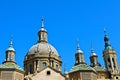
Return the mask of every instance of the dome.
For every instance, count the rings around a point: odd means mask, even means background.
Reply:
[[[91,56],[97,56],[96,53],[92,53]]]
[[[53,54],[57,56],[59,56],[57,50],[50,44],[45,42],[42,42],[38,43],[34,45],[29,49],[28,54],[28,55],[37,54],[49,54],[51,51],[51,54]]]
[[[10,47],[6,50],[9,51],[14,51],[16,50],[12,47]]]
[[[76,53],[83,53],[83,51],[81,50],[77,50]]]
[[[91,51],[91,56],[97,56],[97,55],[94,50],[93,48]]]
[[[43,27],[38,31],[43,31],[47,32],[47,30]]]
[[[13,49],[12,39],[10,42],[9,48],[5,51],[15,51],[14,47]]]

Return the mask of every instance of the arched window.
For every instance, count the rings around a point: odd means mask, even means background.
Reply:
[[[30,71],[30,74],[32,74],[32,65],[31,63],[29,67]]]
[[[108,66],[111,70],[110,58],[108,58]]]
[[[114,67],[115,70],[116,68],[115,61],[113,57],[112,59],[112,63]]]
[[[54,67],[54,61],[52,59],[52,67]]]
[[[43,66],[44,69],[47,65],[46,62],[43,62],[42,66]]]
[[[59,70],[59,66],[57,64],[56,66],[56,70]]]

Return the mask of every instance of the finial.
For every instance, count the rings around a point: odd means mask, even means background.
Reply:
[[[96,54],[94,50],[92,40],[91,42],[91,56],[95,55],[93,56],[97,55]]]
[[[8,47],[13,47],[13,42],[12,44],[13,36],[11,36],[10,41],[10,46]]]
[[[106,28],[104,28],[104,35],[106,35]]]
[[[91,40],[91,50],[95,50],[93,48],[93,44]]]
[[[42,15],[42,20],[41,18],[42,24],[42,28],[44,28],[44,17]]]
[[[9,51],[14,51],[15,53],[15,48],[14,50],[12,41],[13,37],[11,35],[10,40],[10,44],[8,49],[6,50]]]
[[[78,38],[76,39],[77,43],[77,50],[81,50],[80,49],[79,39]]]
[[[76,39],[77,43],[77,53],[83,53],[83,52],[80,48],[79,39],[78,38]]]

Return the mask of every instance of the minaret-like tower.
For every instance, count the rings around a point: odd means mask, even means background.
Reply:
[[[2,63],[11,62],[16,63],[15,60],[15,49],[13,48],[12,39],[10,41],[10,45],[8,49],[6,51],[6,57],[4,62]]]
[[[77,42],[77,50],[75,56],[76,60],[75,65],[84,64],[86,64],[84,59],[84,55],[82,50],[80,48],[79,42]]]
[[[93,48],[92,48],[91,52],[90,61],[91,62],[90,65],[91,67],[95,67],[95,66],[99,65],[98,62],[98,57],[95,52]]]
[[[42,16],[42,24],[41,28],[38,32],[38,42],[48,42],[47,35],[48,37],[46,29],[44,27],[44,18]]]
[[[10,45],[8,49],[6,51],[6,56],[4,61],[1,65],[0,63],[0,80],[24,80],[24,72],[22,68],[18,65],[17,64],[15,60],[15,56],[16,52],[15,54],[15,49],[13,48],[12,39],[10,41]]]
[[[111,75],[111,76],[109,77],[114,78],[118,75],[119,72],[118,67],[118,63],[117,59],[116,52],[112,47],[109,40],[108,36],[106,35],[106,30],[104,30],[104,34],[105,34],[104,36],[105,48],[104,47],[103,55],[105,66],[108,72],[109,71]],[[117,76],[117,78],[118,78],[118,77]]]

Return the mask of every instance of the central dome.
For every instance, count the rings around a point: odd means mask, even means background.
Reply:
[[[27,74],[31,73],[30,74],[36,73],[34,72],[38,72],[42,70],[46,67],[50,66],[58,71],[62,71],[62,62],[61,58],[58,53],[56,49],[50,44],[48,42],[48,35],[47,31],[44,27],[44,21],[42,17],[42,25],[38,32],[38,39],[37,43],[32,46],[28,51],[27,54],[24,59],[25,73]]]
[[[37,54],[52,54],[58,56],[59,56],[57,50],[50,44],[45,42],[41,42],[39,43],[38,43],[34,45],[29,49],[28,54],[28,55]]]
[[[36,54],[49,54],[47,55],[51,54],[56,56],[59,57],[57,50],[50,44],[48,42],[47,31],[44,27],[44,21],[42,18],[42,26],[40,30],[38,32],[38,42],[30,48],[27,54],[29,55]]]

